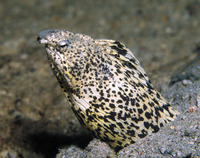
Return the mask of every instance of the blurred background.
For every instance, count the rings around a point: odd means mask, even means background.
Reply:
[[[7,158],[23,158],[28,157],[32,158],[49,157],[54,157],[60,147],[71,145],[77,145],[84,148],[92,138],[81,127],[67,103],[54,75],[49,67],[44,47],[36,41],[38,32],[45,29],[65,29],[69,31],[86,34],[96,38],[113,39],[122,42],[131,50],[138,59],[150,78],[154,86],[160,91],[165,90],[168,86],[171,76],[195,62],[199,60],[200,44],[200,0],[167,1],[163,0],[158,1],[154,0],[141,0],[128,1],[112,0],[108,1],[104,0],[97,1],[87,0],[59,0],[55,1],[51,0],[7,0],[5,1],[0,1],[0,105],[0,157]]]

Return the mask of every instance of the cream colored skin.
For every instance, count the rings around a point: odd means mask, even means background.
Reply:
[[[156,132],[167,123],[175,119],[178,112],[172,109],[170,105],[166,101],[152,86],[145,72],[138,61],[130,50],[122,43],[112,40],[102,40],[94,39],[86,35],[72,33],[65,30],[46,30],[39,33],[38,39],[41,44],[45,44],[48,58],[52,69],[62,88],[73,110],[80,122],[93,136],[106,142],[117,151],[141,138],[145,137],[147,134]]]

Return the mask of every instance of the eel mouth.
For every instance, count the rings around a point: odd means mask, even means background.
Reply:
[[[37,39],[37,40],[40,44],[44,44],[45,46],[47,57],[49,61],[50,65],[51,69],[52,67],[53,72],[59,81],[60,84],[62,88],[66,91],[71,91],[71,89],[68,82],[70,82],[70,79],[65,75],[60,66],[62,65],[61,61],[59,59],[63,57],[61,57],[62,55],[58,53],[60,52],[56,52],[53,50],[51,50],[51,45],[49,45],[48,36],[53,36],[51,35],[61,30],[44,30],[40,32],[39,33]],[[57,56],[57,60],[54,59],[54,56]]]

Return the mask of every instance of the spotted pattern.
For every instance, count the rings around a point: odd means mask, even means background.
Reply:
[[[50,65],[74,112],[80,122],[93,136],[106,142],[117,151],[141,138],[144,138],[147,134],[158,132],[160,128],[170,121],[174,120],[178,112],[172,109],[170,105],[165,100],[153,87],[145,72],[138,61],[130,50],[123,44],[117,41],[111,40],[104,40],[94,39],[86,35],[80,34],[76,34],[63,30],[46,30],[39,33],[38,39],[40,43],[45,44],[47,55]]]

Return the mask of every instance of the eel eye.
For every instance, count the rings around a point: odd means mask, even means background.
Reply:
[[[68,47],[69,46],[69,42],[65,40],[63,40],[58,43],[59,47],[62,47],[60,48],[64,47]]]
[[[63,52],[67,50],[69,47],[70,43],[68,41],[64,40],[63,40],[59,42],[58,42],[56,47],[57,51]]]

